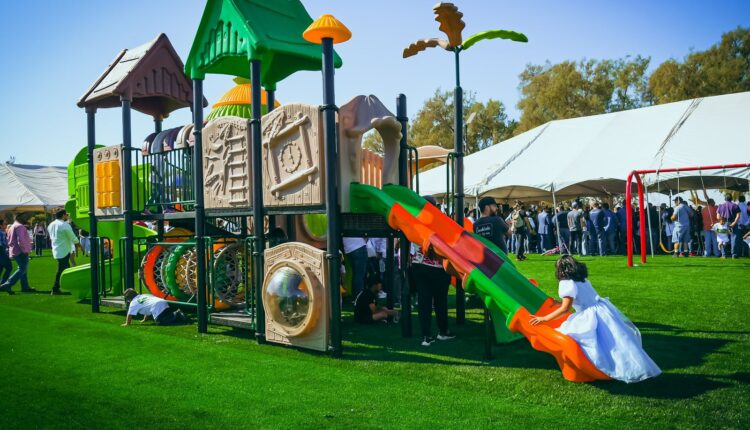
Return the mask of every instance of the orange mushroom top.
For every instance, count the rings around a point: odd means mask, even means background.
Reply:
[[[234,80],[237,85],[228,91],[211,107],[214,108],[221,106],[230,105],[251,104],[251,86],[246,79],[236,78]],[[261,105],[267,105],[267,93],[264,89],[261,93]],[[280,105],[279,100],[275,100],[274,107],[279,107]]]
[[[333,16],[329,14],[324,14],[312,23],[303,33],[303,38],[307,41],[313,43],[321,44],[323,38],[332,38],[334,44],[347,41],[351,38],[352,34],[350,30]]]

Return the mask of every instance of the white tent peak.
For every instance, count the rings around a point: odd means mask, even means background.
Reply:
[[[682,101],[611,113],[553,121],[520,134],[464,158],[464,193],[469,196],[489,196],[502,199],[549,199],[553,189],[559,198],[572,198],[580,196],[604,196],[624,193],[626,176],[633,170],[750,163],[750,91]],[[718,171],[652,175],[644,178],[644,182],[654,191],[675,192],[689,188],[748,188],[750,169],[741,168]],[[446,169],[437,168],[421,173],[419,190],[423,194],[440,195],[445,193]]]
[[[45,166],[2,163],[0,167],[0,184],[4,184],[0,188],[0,211],[12,210],[27,211],[43,211],[58,207],[63,207],[68,199],[67,180],[67,168],[55,166]]]

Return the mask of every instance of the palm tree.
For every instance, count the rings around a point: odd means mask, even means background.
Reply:
[[[438,46],[454,53],[455,63],[455,78],[454,101],[455,110],[454,129],[454,155],[455,165],[454,170],[455,178],[454,182],[455,198],[454,211],[456,222],[463,227],[464,196],[463,165],[464,146],[463,137],[463,100],[462,89],[460,85],[460,52],[468,49],[479,41],[498,38],[519,42],[528,42],[528,38],[524,34],[513,31],[499,29],[479,32],[463,40],[462,34],[465,24],[462,19],[463,15],[453,3],[438,3],[433,9],[436,21],[440,23],[439,30],[446,34],[448,40],[439,38],[421,39],[410,44],[403,52],[403,58],[411,57],[426,49]],[[464,317],[464,310],[463,289],[459,288],[461,283],[457,283],[457,295],[456,299],[457,307],[457,323],[463,323]]]

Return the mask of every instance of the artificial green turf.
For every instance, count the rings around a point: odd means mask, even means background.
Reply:
[[[416,338],[402,339],[398,325],[364,327],[353,324],[349,315],[344,325],[345,350],[344,359],[270,345],[257,345],[246,332],[211,325],[209,335],[198,335],[195,326],[155,327],[152,322],[121,328],[124,312],[108,308],[98,315],[69,296],[30,295],[0,296],[0,364],[2,368],[0,428],[322,428],[637,428],[748,428],[750,424],[750,320],[747,316],[750,262],[696,258],[681,259],[659,258],[645,266],[626,269],[623,257],[586,258],[593,284],[641,328],[645,348],[665,373],[656,379],[632,385],[615,382],[576,384],[565,381],[551,356],[534,351],[525,340],[494,348],[495,359],[484,362],[481,311],[470,308],[466,325],[451,327],[460,337],[423,349]],[[536,278],[548,293],[555,293],[553,259],[533,255],[519,266],[525,275]],[[54,271],[52,258],[32,259],[31,285],[48,291]]]

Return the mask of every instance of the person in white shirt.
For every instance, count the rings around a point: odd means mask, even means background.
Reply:
[[[149,294],[139,294],[133,289],[127,289],[124,293],[124,298],[128,308],[126,320],[121,326],[128,326],[132,321],[132,317],[138,315],[143,315],[141,322],[145,322],[151,317],[157,325],[174,325],[189,322],[188,318],[179,310],[172,311],[169,307],[168,301]]]
[[[55,220],[48,227],[48,231],[52,244],[52,252],[53,256],[57,261],[57,270],[53,287],[51,294],[56,295],[62,294],[60,287],[60,277],[64,270],[70,267],[70,257],[71,251],[78,242],[78,238],[71,227],[69,223],[66,222],[68,214],[65,210],[60,210],[55,213]]]
[[[722,259],[726,259],[726,249],[730,242],[730,230],[728,225],[725,219],[721,215],[717,215],[717,222],[712,226],[712,230],[716,233],[719,251]]]

